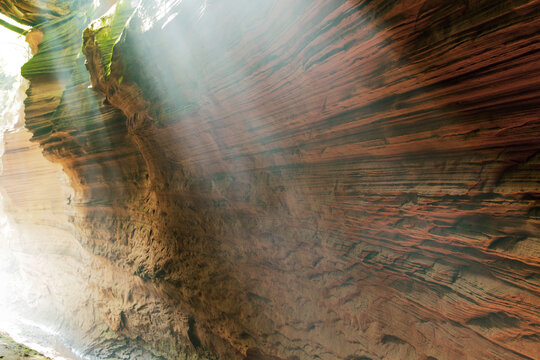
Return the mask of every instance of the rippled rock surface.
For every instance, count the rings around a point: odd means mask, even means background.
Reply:
[[[65,318],[62,329],[84,354],[98,358],[281,359],[540,359],[540,238],[540,104],[539,1],[479,0],[456,1],[250,1],[154,0],[139,2],[49,2],[20,1],[18,13],[1,0],[2,11],[44,33],[37,53],[21,70],[30,83],[25,107],[26,127],[33,137],[15,148],[23,162],[36,147],[68,176],[69,189],[51,209],[66,219],[51,222],[51,227],[69,229],[90,269],[77,295],[63,305],[74,315]],[[30,167],[6,180],[24,194],[29,189],[20,178],[35,178],[36,168]],[[37,210],[33,204],[21,218]],[[50,219],[33,219],[39,226]],[[75,306],[79,297],[89,302]]]

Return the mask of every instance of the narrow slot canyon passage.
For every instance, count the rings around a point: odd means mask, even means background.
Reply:
[[[227,0],[0,0],[0,358],[75,360],[127,359],[196,360],[371,360],[540,359],[540,0],[399,0]]]

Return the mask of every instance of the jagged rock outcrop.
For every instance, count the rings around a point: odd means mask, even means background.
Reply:
[[[114,341],[106,342],[96,336],[94,355],[134,358],[126,342],[117,350],[113,342],[134,339],[152,349],[154,355],[172,359],[179,355],[227,359],[540,359],[539,234],[540,100],[539,1],[354,1],[186,1],[120,1],[109,10],[81,2],[53,20],[26,18],[45,35],[37,53],[21,70],[31,83],[26,104],[26,126],[47,159],[62,166],[74,191],[68,207],[76,238],[86,250],[115,268],[137,276],[162,306],[147,305],[142,294],[133,308],[118,306],[107,326]],[[110,294],[94,301],[114,302],[118,297]],[[127,291],[131,283],[116,286]]]

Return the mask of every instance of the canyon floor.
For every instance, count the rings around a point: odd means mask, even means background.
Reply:
[[[7,336],[0,333],[0,359],[9,360],[29,359],[36,360],[45,360],[50,358],[46,357],[31,349],[23,345],[17,343]]]

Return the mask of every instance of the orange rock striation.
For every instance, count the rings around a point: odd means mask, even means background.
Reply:
[[[48,160],[62,165],[75,191],[68,207],[77,238],[84,248],[116,268],[138,276],[161,306],[140,297],[131,309],[125,302],[116,306],[108,326],[112,332],[148,345],[160,356],[173,359],[181,352],[202,358],[243,359],[540,359],[540,204],[540,116],[539,1],[465,0],[452,3],[441,1],[293,1],[256,2],[245,0],[219,2],[189,0],[139,3],[121,2],[92,24],[78,9],[55,20],[36,23],[45,36],[36,55],[22,70],[31,83],[26,104],[26,125]],[[118,349],[97,336],[93,352],[106,345],[111,356],[133,358],[128,345]],[[105,302],[114,302],[116,297],[102,295]],[[129,284],[115,284],[126,292]]]

